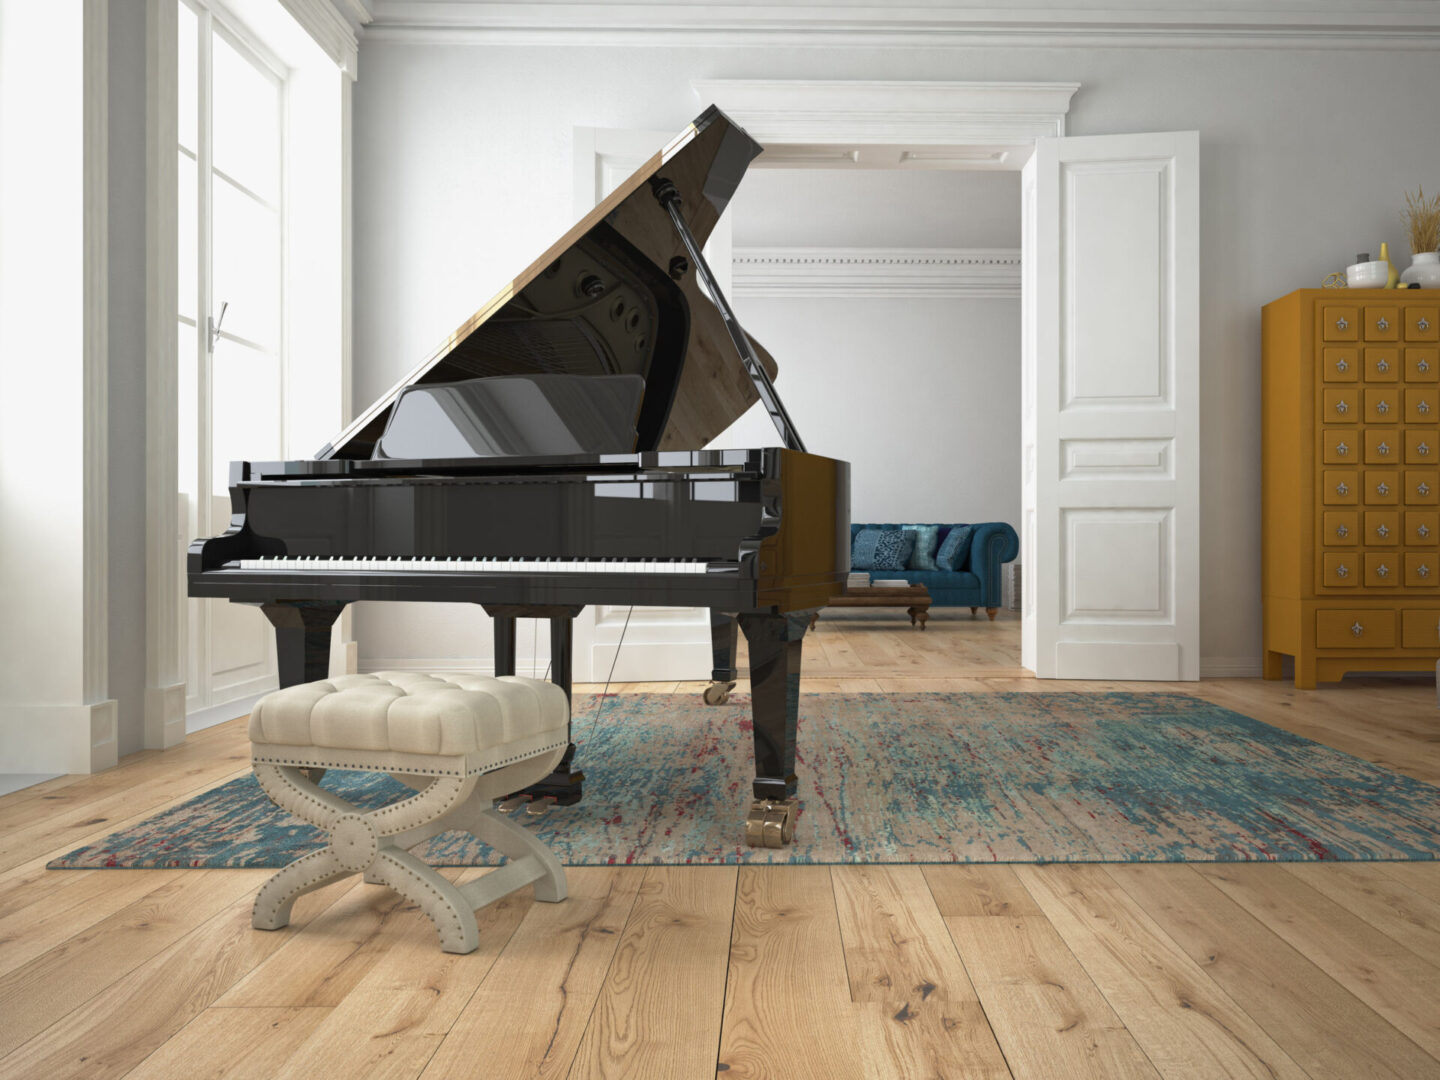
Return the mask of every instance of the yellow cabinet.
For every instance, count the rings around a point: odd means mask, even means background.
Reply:
[[[1433,671],[1440,656],[1440,306],[1433,293],[1355,289],[1339,296],[1330,290],[1300,290],[1266,306],[1262,316],[1264,673],[1279,678],[1281,655],[1294,656],[1296,685],[1305,689],[1341,679],[1348,671]]]

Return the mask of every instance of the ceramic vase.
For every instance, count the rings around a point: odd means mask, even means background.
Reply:
[[[1400,280],[1404,283],[1418,283],[1421,288],[1440,288],[1440,252],[1422,252],[1413,254],[1412,265],[1402,273]]]

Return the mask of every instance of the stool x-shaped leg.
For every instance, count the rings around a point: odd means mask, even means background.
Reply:
[[[554,854],[529,831],[491,807],[493,800],[510,790],[525,762],[473,776],[404,777],[410,784],[430,783],[408,799],[368,812],[319,787],[298,767],[256,762],[254,768],[257,779],[274,803],[329,833],[329,845],[298,859],[278,872],[259,890],[251,923],[258,929],[278,929],[288,924],[293,903],[300,896],[348,874],[364,873],[367,881],[382,882],[419,906],[435,924],[444,952],[467,953],[478,948],[478,932],[474,911],[533,881],[536,900],[555,902],[566,898],[565,874]],[[509,857],[506,865],[462,886],[454,885],[406,849],[432,836],[454,829],[465,830]]]

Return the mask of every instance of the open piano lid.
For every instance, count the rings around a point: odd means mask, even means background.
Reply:
[[[546,374],[641,374],[647,384],[637,420],[637,450],[701,449],[757,401],[755,385],[737,360],[719,312],[704,293],[670,217],[652,192],[650,178],[668,178],[680,192],[682,211],[692,233],[703,245],[760,146],[713,105],[636,171],[489,302],[461,325],[443,344],[316,454],[316,459],[370,459],[401,391],[416,384],[447,383],[493,375]],[[756,344],[762,364],[774,378],[775,362]]]

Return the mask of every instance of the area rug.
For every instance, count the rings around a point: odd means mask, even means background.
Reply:
[[[536,818],[531,825],[565,864],[886,863],[1435,859],[1440,851],[1440,789],[1188,695],[1171,693],[804,694],[798,743],[801,806],[794,845],[777,851],[744,847],[741,822],[750,798],[752,757],[748,699],[710,708],[694,696],[647,694],[576,698],[574,732],[586,778],[583,801]],[[248,775],[48,864],[52,867],[279,867],[320,845],[318,831],[273,806]],[[368,809],[409,793],[385,775],[331,771],[322,784]],[[500,859],[469,835],[450,832],[413,849],[435,866],[485,865]]]

